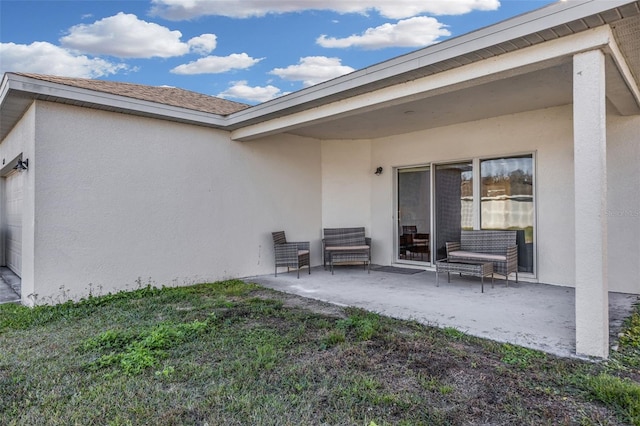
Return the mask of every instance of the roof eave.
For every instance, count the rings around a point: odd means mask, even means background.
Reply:
[[[570,2],[560,1],[533,11],[425,48],[319,84],[244,110],[231,114],[227,118],[227,124],[230,129],[236,129],[244,125],[254,123],[266,117],[272,118],[287,114],[290,109],[313,102],[322,104],[322,99],[334,99],[336,94],[341,93],[347,94],[357,88],[377,84],[404,74],[412,76],[406,80],[418,78],[420,70],[432,65],[495,46],[501,43],[527,36],[629,4],[635,2],[627,0],[586,0],[578,2]]]
[[[0,86],[0,108],[4,109],[15,98],[24,103],[24,99],[52,101],[92,108],[142,116],[194,124],[223,129],[226,123],[225,117],[221,115],[184,108],[113,94],[56,83],[36,79],[11,73],[6,73]],[[17,117],[13,120],[7,121],[3,120],[0,132],[0,140],[6,136],[20,117]]]

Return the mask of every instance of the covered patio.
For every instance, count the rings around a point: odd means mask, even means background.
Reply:
[[[506,326],[521,317],[523,326],[510,331],[525,345],[528,325],[534,323],[550,329],[531,334],[572,346],[571,351],[581,355],[607,358],[610,349],[608,316],[610,291],[638,294],[638,212],[637,169],[638,147],[636,140],[640,103],[639,72],[640,2],[618,1],[559,2],[529,13],[324,83],[290,97],[284,97],[232,115],[231,120],[242,120],[242,125],[232,131],[231,139],[248,144],[268,144],[292,134],[320,146],[321,224],[305,228],[298,219],[277,225],[302,241],[312,240],[310,229],[364,225],[373,241],[372,262],[384,265],[416,262],[403,254],[402,225],[417,225],[417,232],[431,236],[431,259],[420,259],[425,267],[444,257],[444,242],[457,240],[461,229],[520,229],[525,232],[526,265],[519,265],[529,281],[562,286],[557,291],[569,297],[552,324],[547,311],[560,302],[553,296],[496,300],[482,307],[477,300],[450,312],[452,298],[435,299],[436,311],[423,320],[466,328],[475,334],[499,337]],[[354,297],[368,297],[370,287],[364,284]],[[541,310],[539,317],[527,315],[531,306]],[[290,211],[299,212],[297,199],[292,198]],[[506,223],[526,213],[527,221]],[[513,172],[496,171],[510,162]],[[459,317],[470,308],[468,324]],[[418,306],[408,316],[424,315]],[[416,175],[403,186],[404,176]],[[502,317],[488,322],[501,309]],[[424,304],[425,295],[414,298]],[[554,339],[551,333],[564,333]]]
[[[265,275],[245,278],[246,282],[253,282],[269,288],[343,306],[354,306],[399,319],[414,320],[423,324],[440,327],[453,327],[468,334],[501,342],[511,343],[565,357],[576,357],[575,288],[537,283],[520,282],[515,284],[511,279],[508,288],[502,279],[496,279],[494,288],[485,280],[485,292],[481,293],[479,278],[451,275],[451,282],[447,283],[446,274],[440,274],[440,286],[436,287],[436,273],[430,270],[372,266],[371,273],[367,274],[360,266],[340,266],[335,269],[334,275],[320,267],[313,268],[309,276],[306,272],[297,280],[295,272]],[[618,333],[624,321],[632,312],[639,296],[629,294],[609,292],[609,317],[610,341],[612,346],[616,344]]]
[[[22,303],[30,305],[87,296],[93,287],[116,292],[145,279],[158,285],[183,285],[251,275],[258,282],[286,291],[441,326],[453,326],[472,334],[565,354],[608,358],[612,326],[617,327],[619,296],[629,307],[635,298],[614,293],[640,294],[640,143],[640,0],[585,0],[551,5],[248,108],[231,108],[220,99],[190,95],[173,106],[165,88],[104,81],[8,72],[0,84],[2,176],[6,203],[22,203],[12,227],[20,230],[21,239],[0,241],[6,252],[19,253]],[[521,280],[530,282],[507,288],[500,284],[482,294],[475,279],[436,288],[434,272],[423,272],[446,255],[445,243],[457,241],[461,230],[515,229],[524,233]],[[310,242],[310,266],[321,265],[322,228],[364,227],[372,241],[371,260],[374,264],[422,268],[417,275],[339,270],[334,277],[320,269],[302,278],[266,276],[273,271],[271,233],[282,229],[290,240]],[[168,173],[178,164],[191,164],[187,173]],[[410,244],[403,227],[415,227]],[[28,170],[13,170],[30,159]],[[74,168],[61,166],[75,157]]]

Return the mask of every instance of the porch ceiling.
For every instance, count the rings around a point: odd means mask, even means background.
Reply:
[[[486,55],[488,48],[470,51],[443,62],[436,62],[427,48],[412,72],[401,73],[393,78],[383,78],[361,86],[352,82],[352,88],[341,92],[342,98],[320,98],[322,84],[306,95],[318,97],[306,101],[307,110],[286,105],[287,97],[235,114],[237,118],[245,116],[241,128],[231,123],[232,138],[236,140],[248,140],[279,133],[287,133],[318,139],[373,139],[504,115],[569,104],[573,102],[572,62],[574,54],[593,49],[601,49],[607,54],[607,95],[610,107],[617,113],[624,115],[640,115],[640,2],[633,3],[581,19],[565,25],[543,30],[508,42],[519,49],[490,50],[494,56]],[[410,87],[418,87],[415,82],[431,79],[443,82],[451,72],[460,78],[457,82],[449,81],[436,90],[427,90],[412,93]],[[518,52],[523,54],[514,68],[490,71],[490,66]],[[378,103],[368,102],[379,93],[387,93],[392,86],[403,94],[393,99],[390,95],[382,94]],[[487,65],[484,70],[470,77],[464,70],[479,64]],[[249,115],[258,113],[260,109],[264,109],[261,121]],[[548,44],[548,51],[561,53],[555,56],[542,53]],[[372,69],[365,77],[376,75],[378,69]],[[564,54],[558,48],[565,39]],[[354,99],[353,108],[344,105]],[[267,112],[266,108],[273,108],[274,112]],[[338,84],[343,80],[338,78],[334,84]],[[552,7],[565,7],[559,3]],[[303,108],[302,101],[296,107]]]
[[[443,94],[438,94],[383,108],[335,118],[329,121],[298,128],[289,132],[297,135],[320,139],[371,139],[389,136],[509,114],[568,104],[572,102],[572,64],[568,61],[551,67],[471,87],[462,88]]]
[[[463,87],[444,94],[434,94],[374,110],[362,111],[289,130],[292,134],[319,139],[371,139],[389,136],[505,115],[570,104],[573,98],[572,59],[568,57],[558,62],[548,63],[546,67],[470,87]],[[636,85],[640,87],[640,15],[636,14],[619,20],[611,24],[611,29],[621,55]],[[607,55],[607,95],[612,102],[608,105],[623,115],[639,113],[640,107],[632,94],[633,90],[622,79],[613,55]]]

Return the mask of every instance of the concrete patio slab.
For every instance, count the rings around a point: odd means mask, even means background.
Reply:
[[[0,304],[5,303],[11,303],[20,302],[21,281],[19,277],[16,275],[9,269],[5,267],[0,267]]]
[[[440,275],[440,286],[436,288],[436,277],[434,271],[423,271],[413,274],[407,274],[377,271],[373,266],[370,275],[359,266],[343,266],[335,268],[334,275],[320,267],[312,268],[311,275],[304,273],[297,280],[295,272],[244,278],[244,280],[277,290],[344,306],[354,306],[395,318],[413,320],[428,325],[440,327],[454,327],[468,334],[501,342],[511,343],[565,357],[575,357],[575,293],[573,288],[510,280],[508,288],[503,280],[497,278],[493,289],[491,279],[485,280],[485,292],[481,293],[479,278],[451,275],[451,283],[447,283],[446,274]],[[615,345],[615,339],[625,318],[631,315],[634,304],[639,300],[637,295],[609,293],[611,345]]]

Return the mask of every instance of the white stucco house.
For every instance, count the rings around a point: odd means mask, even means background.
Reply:
[[[606,358],[608,351],[608,291],[640,293],[640,2],[625,0],[561,2],[256,106],[248,106],[176,89],[18,73],[5,73],[0,88],[1,262],[22,278],[22,303],[30,305],[137,287],[137,284],[176,285],[273,273],[272,231],[285,230],[290,239],[312,241],[312,266],[321,265],[321,236],[323,227],[364,226],[374,245],[373,262],[380,265],[407,264],[428,267],[442,255],[443,240],[463,228],[521,229],[521,279],[576,288],[576,353]],[[430,235],[428,251],[414,257],[402,238],[405,224]]]

